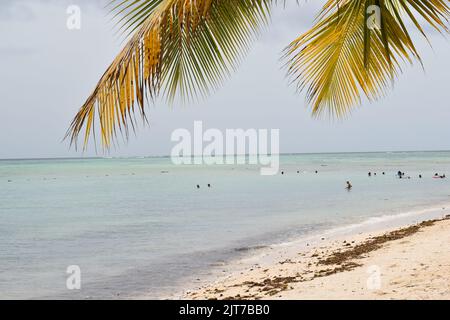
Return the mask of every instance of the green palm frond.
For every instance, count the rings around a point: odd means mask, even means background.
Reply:
[[[129,127],[135,128],[135,107],[145,120],[144,100],[161,97],[170,102],[178,96],[183,100],[193,100],[205,96],[219,87],[223,80],[234,71],[262,26],[268,22],[272,5],[282,1],[272,0],[112,0],[110,7],[121,28],[121,32],[130,37],[126,45],[104,74],[94,90],[73,120],[66,136],[76,145],[80,134],[84,136],[85,148],[90,136],[95,133],[94,125],[98,120],[102,146],[108,149],[119,131],[128,138]],[[421,61],[410,35],[410,29],[416,29],[426,37],[425,24],[441,32],[448,32],[447,23],[449,16],[448,0],[327,0],[312,29],[295,40],[286,48],[285,55],[288,74],[299,90],[306,90],[308,101],[312,104],[313,114],[319,115],[325,112],[338,117],[347,114],[354,106],[359,105],[363,95],[372,101],[384,95],[389,86],[400,72],[403,62]],[[369,28],[367,24],[374,7],[379,8],[380,16],[378,28]]]
[[[73,120],[67,134],[73,144],[77,144],[79,133],[84,132],[84,147],[88,142],[89,137],[94,131],[94,122],[99,119],[102,146],[108,148],[111,144],[119,131],[128,136],[129,126],[134,127],[134,120],[132,116],[135,106],[139,108],[141,115],[145,118],[144,103],[145,97],[152,99],[162,95],[170,101],[177,96],[188,100],[207,95],[212,90],[216,89],[225,77],[233,71],[262,26],[268,22],[272,0],[119,0],[112,3],[112,10],[118,13],[124,31],[133,34],[127,44],[102,77],[91,95]]]
[[[383,95],[386,89],[401,71],[401,61],[405,60],[411,63],[415,60],[420,61],[420,57],[411,39],[406,23],[406,17],[425,36],[425,32],[419,22],[419,17],[438,31],[447,31],[446,23],[449,16],[449,9],[447,0],[328,0],[312,29],[292,42],[286,50],[288,74],[299,90],[306,90],[308,100],[312,105],[314,115],[319,115],[325,111],[337,117],[347,114],[353,106],[360,104],[362,92],[370,101],[376,99]],[[380,16],[378,28],[369,28],[367,24],[370,7],[375,5],[379,8]]]

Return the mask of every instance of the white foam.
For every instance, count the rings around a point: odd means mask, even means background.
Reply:
[[[395,214],[389,214],[367,218],[367,219],[361,222],[336,227],[323,231],[317,232],[313,234],[277,244],[271,247],[282,246],[287,246],[300,245],[298,243],[315,242],[324,238],[334,238],[339,236],[350,235],[357,233],[364,232],[374,231],[389,228],[398,228],[428,220],[442,218],[450,213],[450,204],[435,206],[434,207],[417,209]]]

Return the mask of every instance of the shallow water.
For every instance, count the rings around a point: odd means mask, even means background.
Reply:
[[[401,153],[371,153],[288,155],[281,156],[281,168],[286,174],[273,176],[260,176],[258,166],[245,165],[227,166],[173,166],[169,158],[58,160],[0,160],[0,298],[105,298],[130,297],[144,293],[151,297],[160,297],[175,290],[179,279],[195,274],[227,259],[248,253],[247,248],[256,247],[287,241],[310,233],[364,221],[370,218],[406,212],[450,202],[450,183],[448,179],[432,179],[435,172],[450,174],[450,152],[405,152]],[[70,291],[66,289],[66,268],[70,265],[79,265],[82,273],[82,290]],[[412,179],[397,179],[395,173],[400,170]],[[350,192],[344,190],[347,179],[355,186]],[[367,177],[367,171],[377,172],[377,176]]]

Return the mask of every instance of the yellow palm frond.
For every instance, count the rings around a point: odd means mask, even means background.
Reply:
[[[116,136],[118,130],[127,136],[130,124],[134,129],[134,106],[138,108],[145,120],[144,102],[146,98],[154,99],[161,94],[169,100],[173,100],[177,96],[187,99],[194,99],[208,94],[211,90],[216,89],[223,79],[234,70],[261,26],[268,22],[270,6],[273,0],[118,0],[112,10],[120,14],[124,13],[121,22],[124,26],[123,32],[133,33],[131,38],[104,74],[94,90],[73,120],[66,137],[70,137],[72,143],[77,145],[80,133],[84,133],[84,144],[85,148],[91,134],[95,133],[94,124],[98,116],[102,147],[109,148]]]
[[[285,56],[288,60],[288,75],[300,91],[306,89],[308,103],[312,103],[313,113],[317,115],[326,112],[333,116],[343,116],[354,106],[360,104],[362,93],[370,100],[379,98],[401,70],[400,61],[405,60],[412,63],[414,59],[421,59],[411,39],[405,21],[407,16],[418,30],[425,35],[424,31],[419,22],[418,16],[439,31],[447,31],[446,23],[449,16],[449,8],[447,0],[328,0],[313,28],[292,42],[286,50]],[[379,25],[369,29],[368,22],[371,6],[376,6],[379,10]]]

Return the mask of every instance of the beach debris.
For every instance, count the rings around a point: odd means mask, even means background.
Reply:
[[[357,263],[351,262],[346,262],[337,267],[333,268],[329,268],[320,270],[316,272],[311,280],[315,278],[318,278],[328,276],[333,274],[352,270],[362,265]]]
[[[421,223],[387,233],[383,235],[374,237],[361,244],[357,245],[352,248],[348,250],[339,252],[340,251],[335,252],[330,256],[318,262],[319,265],[341,265],[346,262],[352,260],[361,258],[368,253],[376,250],[380,248],[384,243],[395,240],[401,239],[408,236],[418,232],[422,227],[430,226],[434,224],[437,220],[429,220]]]
[[[260,288],[260,292],[272,296],[277,294],[288,289],[290,284],[302,281],[302,277],[286,277],[279,276],[272,278],[267,278],[261,282],[249,281],[243,282],[242,285],[246,285],[249,289],[256,288]],[[240,295],[236,295],[237,298]],[[235,286],[241,286],[240,285]]]
[[[278,263],[282,265],[287,263],[290,264],[294,264],[297,262],[293,262],[291,259],[287,259],[283,261],[281,261]]]

